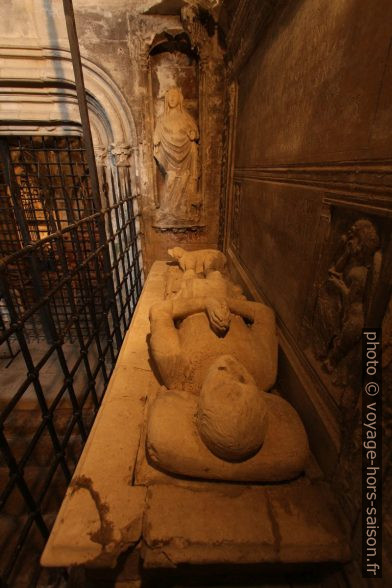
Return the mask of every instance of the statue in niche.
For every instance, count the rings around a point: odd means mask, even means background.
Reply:
[[[208,269],[201,278],[192,268],[183,273],[183,282],[174,296],[152,306],[150,313],[151,334],[150,351],[164,386],[149,410],[146,447],[149,460],[159,468],[172,473],[199,478],[245,481],[283,481],[297,476],[303,471],[308,454],[307,436],[297,413],[287,402],[278,396],[267,392],[273,385],[276,378],[278,345],[273,311],[263,304],[246,300],[241,291],[217,270]]]
[[[318,296],[315,315],[315,324],[314,347],[316,355],[323,363],[323,369],[332,375],[335,384],[346,385],[343,363],[360,340],[362,330],[365,325],[366,311],[371,299],[373,291],[378,279],[381,265],[381,257],[379,237],[372,222],[366,219],[361,219],[356,221],[342,238],[342,251],[334,264],[328,271],[328,278],[321,287]]]
[[[158,118],[154,133],[154,157],[160,172],[165,180],[159,203],[159,211],[156,218],[159,223],[180,225],[183,223],[187,224],[199,221],[201,203],[198,191],[199,168],[198,157],[198,147],[199,133],[197,125],[191,115],[184,110],[182,90],[176,86],[168,89],[165,94],[164,107],[164,113]]]

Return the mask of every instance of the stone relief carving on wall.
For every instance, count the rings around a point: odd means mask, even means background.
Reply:
[[[199,130],[195,120],[186,110],[183,103],[184,101],[181,89],[174,85],[166,91],[164,102],[164,112],[157,120],[154,132],[154,157],[160,173],[164,179],[164,185],[160,195],[159,206],[156,216],[156,221],[161,225],[168,225],[199,222],[201,202],[198,190],[199,168],[198,146]]]
[[[334,385],[341,386],[348,386],[353,364],[355,364],[359,355],[361,332],[366,323],[366,317],[379,276],[382,262],[382,254],[380,248],[380,238],[375,224],[369,219],[359,218],[341,236],[340,246],[331,266],[327,270],[328,275],[319,288],[313,321],[313,349],[316,357],[321,363],[324,372],[329,373]]]

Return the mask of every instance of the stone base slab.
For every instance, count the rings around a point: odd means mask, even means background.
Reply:
[[[351,555],[332,495],[325,484],[320,482],[315,484],[303,484],[262,487],[254,487],[223,484],[210,488],[190,487],[186,488],[163,485],[150,486],[147,493],[145,515],[143,525],[142,555],[145,567],[173,567],[185,563],[198,565],[232,563],[298,563],[347,561]]]

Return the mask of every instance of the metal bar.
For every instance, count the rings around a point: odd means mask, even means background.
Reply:
[[[72,59],[78,102],[82,125],[85,145],[93,198],[96,211],[101,210],[101,204],[99,196],[99,182],[94,152],[84,82],[80,52],[76,29],[72,0],[63,0],[63,4],[70,47]],[[104,255],[104,271],[107,277],[108,297],[111,302],[110,307],[113,319],[117,344],[120,348],[122,340],[117,311],[115,304],[113,284],[110,268],[110,257],[106,241],[105,226],[100,222],[98,228],[101,242],[106,244]]]
[[[0,408],[0,458],[2,467],[8,468],[10,479],[0,493],[0,511],[6,513],[12,506],[15,494],[23,501],[23,519],[14,535],[14,544],[0,572],[2,585],[13,582],[21,559],[36,525],[41,526],[41,535],[45,534],[47,499],[59,477],[65,489],[103,397],[117,358],[119,348],[113,311],[118,315],[121,339],[129,326],[140,288],[135,211],[126,168],[121,170],[122,180],[115,187],[112,170],[102,169],[102,207],[97,210],[93,204],[84,148],[79,137],[13,137],[2,138],[3,148],[0,152],[0,256],[0,285],[3,292],[4,324],[1,329],[0,344],[19,343],[20,351],[15,373],[17,385]],[[31,393],[34,400],[28,430],[21,435],[13,429],[26,394],[31,402]],[[29,467],[42,459],[42,444],[50,450],[44,454],[43,483],[35,486],[24,476]],[[48,314],[49,342],[42,343],[42,323],[39,319],[43,311]],[[58,377],[49,382],[45,378],[47,366],[58,371]],[[57,487],[49,502],[62,499]],[[39,351],[30,345],[36,338],[39,343]],[[109,297],[109,280],[113,291]],[[104,251],[108,256],[104,267]],[[70,353],[65,344],[72,344]],[[108,230],[99,232],[100,225]],[[31,279],[34,269],[36,280]]]
[[[101,209],[99,198],[99,184],[94,153],[91,130],[90,126],[83,74],[75,21],[72,0],[63,0],[63,4],[68,35],[72,59],[79,108],[83,131],[83,136],[85,145],[93,198],[95,201],[95,207],[97,211]]]

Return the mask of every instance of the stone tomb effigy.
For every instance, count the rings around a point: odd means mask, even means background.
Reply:
[[[330,488],[315,471],[306,433],[299,416],[291,405],[272,389],[276,378],[278,344],[273,311],[263,304],[246,300],[241,291],[225,274],[223,253],[212,251],[189,253],[176,248],[170,252],[181,267],[156,261],[149,274],[104,399],[42,556],[42,565],[50,567],[80,566],[102,568],[115,567],[119,555],[127,550],[129,558],[140,557],[145,568],[172,568],[182,564],[310,564],[324,562],[346,562],[351,554],[341,515]]]

